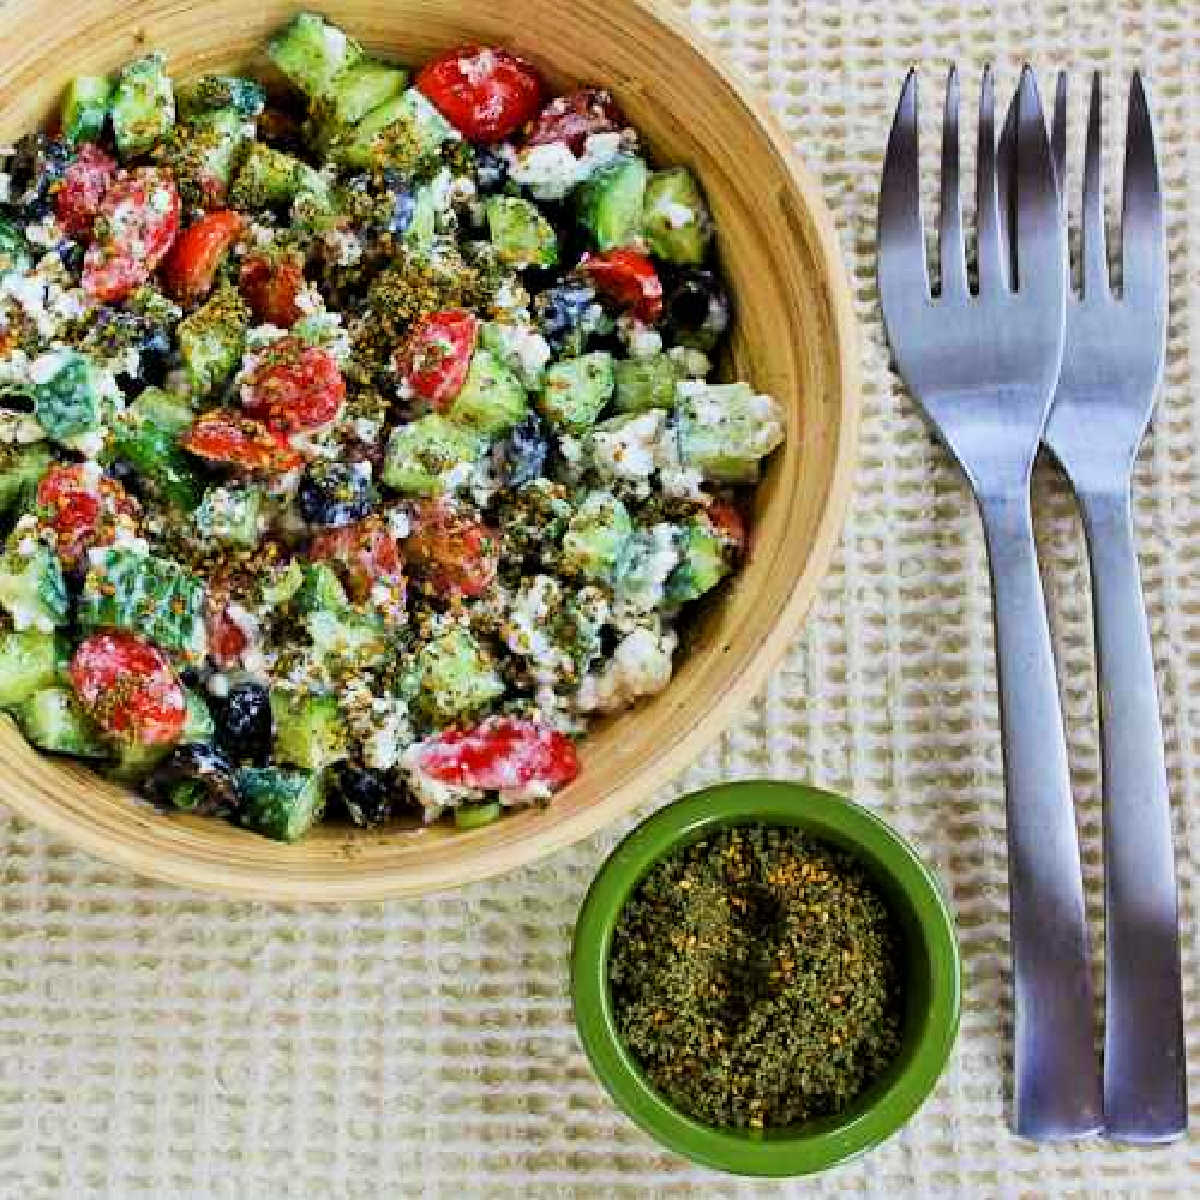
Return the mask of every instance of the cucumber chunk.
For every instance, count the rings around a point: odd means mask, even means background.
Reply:
[[[253,119],[261,114],[265,106],[265,91],[257,81],[245,77],[219,74],[206,74],[177,86],[176,93],[177,111],[181,118],[189,119],[223,110],[232,110],[241,119]]]
[[[678,544],[680,560],[666,581],[665,598],[670,605],[679,605],[695,599],[713,588],[729,573],[731,566],[724,542],[705,524],[691,520],[681,529]]]
[[[10,630],[0,635],[0,707],[10,708],[23,702],[39,691],[54,684],[58,677],[58,648],[54,634],[32,629],[18,631]]]
[[[524,388],[535,392],[540,386],[545,368],[553,354],[548,343],[532,324],[489,321],[480,326],[480,344],[497,356],[516,376]]]
[[[275,727],[274,756],[278,761],[311,770],[318,770],[347,756],[346,728],[336,697],[332,695],[306,695],[271,689],[270,704]]]
[[[69,444],[72,439],[99,429],[101,422],[101,402],[99,382],[96,370],[86,356],[74,350],[55,351],[49,367],[52,372],[44,381],[33,385],[34,416],[50,439]]]
[[[677,385],[676,430],[680,460],[683,466],[697,469],[705,480],[724,483],[751,483],[757,481],[760,460],[782,442],[784,435],[783,414],[778,404],[768,396],[756,394],[747,383],[709,384],[698,381],[687,381]]]
[[[0,604],[10,615],[16,630],[35,629],[48,634],[54,627],[67,623],[69,600],[64,577],[58,557],[45,544],[37,543],[30,554],[24,554],[16,547],[9,548],[0,558]]]
[[[317,198],[328,205],[329,189],[326,179],[306,163],[292,155],[259,142],[252,142],[245,152],[230,189],[230,201],[235,207],[252,210],[267,207],[288,205],[303,195]]]
[[[465,629],[454,628],[423,645],[417,657],[416,670],[417,694],[414,698],[415,707],[423,716],[436,721],[450,720],[479,710],[504,693],[504,684],[496,670],[491,658],[471,633]]]
[[[154,53],[129,63],[120,73],[111,102],[112,124],[118,152],[123,159],[147,152],[171,130],[175,120],[175,102],[172,83],[166,72],[164,55]]]
[[[467,481],[469,470],[455,470],[472,465],[480,456],[484,445],[478,434],[436,413],[432,413],[394,429],[389,440],[382,475],[383,482],[398,491],[411,495],[429,496],[454,489]]]
[[[305,614],[321,611],[337,613],[348,607],[348,597],[335,571],[327,563],[301,564],[301,581],[290,601],[297,612]]]
[[[426,182],[416,189],[411,217],[409,223],[402,236],[405,244],[422,254],[427,254],[432,247],[437,231],[437,221],[438,211],[432,182]]]
[[[323,95],[336,75],[363,57],[362,47],[341,30],[314,13],[301,12],[285,27],[270,39],[267,46],[268,57],[295,87],[311,99]]]
[[[140,485],[167,505],[185,512],[193,511],[202,498],[203,482],[192,462],[178,444],[178,435],[191,424],[194,415],[189,407],[159,389],[147,388],[112,425],[111,452],[114,458],[124,461],[137,470]]]
[[[662,353],[619,361],[614,365],[615,383],[614,407],[621,412],[635,413],[654,408],[670,410],[675,400],[675,386],[679,376],[676,364],[668,355]]]
[[[216,486],[208,488],[193,515],[197,531],[205,540],[218,542],[233,546],[252,548],[259,544],[259,519],[263,503],[262,489],[252,485],[242,486]]]
[[[354,167],[387,166],[409,176],[435,159],[443,143],[457,138],[456,131],[423,94],[412,87],[371,111],[354,126],[333,139],[329,152],[331,157],[341,165]]]
[[[35,746],[46,751],[91,758],[106,758],[111,753],[98,728],[81,709],[71,689],[60,685],[40,689],[16,707],[14,715],[25,737]]]
[[[0,277],[12,272],[21,272],[27,270],[32,264],[33,259],[27,240],[18,226],[0,214]]]
[[[564,573],[611,584],[623,571],[632,545],[633,525],[627,509],[620,499],[607,492],[595,491],[588,494],[570,520],[562,542],[561,564]]]
[[[316,654],[328,659],[335,659],[352,668],[368,668],[379,664],[389,653],[387,630],[383,618],[376,612],[362,613],[349,608],[338,612],[322,609],[311,612],[305,617],[304,624]]]
[[[474,829],[486,826],[498,820],[502,813],[502,807],[498,801],[491,802],[463,803],[454,808],[454,821],[457,828],[464,830]]]
[[[483,435],[494,435],[510,429],[524,417],[528,409],[526,393],[515,375],[490,351],[481,347],[474,352],[463,387],[451,405],[447,414],[451,420],[470,427]]]
[[[185,722],[179,738],[180,743],[200,744],[209,744],[214,740],[216,731],[215,719],[204,697],[198,692],[189,688],[184,689],[186,709]]]
[[[361,59],[340,71],[333,77],[324,93],[313,100],[310,109],[309,129],[316,144],[327,148],[334,138],[345,133],[370,113],[401,94],[407,83],[407,71],[373,59]]]
[[[205,397],[227,381],[241,357],[249,321],[249,310],[236,288],[227,284],[217,289],[202,306],[183,320],[176,330],[185,377],[192,392],[199,397]]]
[[[578,189],[578,217],[599,249],[605,250],[629,245],[638,241],[642,232],[644,204],[648,173],[645,162],[637,156],[623,154],[599,170]]]
[[[292,843],[302,838],[323,815],[325,799],[322,773],[303,770],[286,770],[275,767],[242,767],[237,770],[235,777],[241,800],[238,819],[242,825],[272,839]]]
[[[556,263],[558,259],[557,238],[554,229],[534,204],[523,198],[499,195],[487,198],[485,209],[490,237],[498,259],[502,264],[517,269],[524,269],[531,266],[547,267]]]
[[[51,460],[50,450],[43,445],[35,444],[26,446],[0,446],[0,514],[28,511],[34,506],[37,486]]]
[[[550,421],[575,433],[586,432],[595,422],[614,394],[615,380],[612,355],[605,351],[594,351],[578,357],[563,359],[550,365],[545,371],[538,400],[538,408]]]
[[[176,130],[172,138],[162,144],[155,153],[172,171],[184,204],[202,207],[211,207],[224,204],[227,198],[235,164],[247,139],[246,119],[231,107],[198,115]]]
[[[63,136],[69,143],[94,142],[99,139],[108,113],[113,91],[112,81],[106,76],[77,76],[69,83],[62,106],[61,121]]]
[[[703,262],[713,235],[713,223],[703,194],[688,168],[680,166],[652,173],[646,187],[643,223],[644,236],[652,253],[669,262],[696,265]]]

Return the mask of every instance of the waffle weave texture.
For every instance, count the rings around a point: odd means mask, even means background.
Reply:
[[[220,901],[143,881],[77,853],[5,813],[0,821],[0,1198],[14,1197],[593,1197],[801,1195],[928,1196],[1176,1196],[1200,1194],[1200,416],[1200,5],[1194,0],[733,0],[689,5],[692,19],[762,88],[817,176],[837,222],[863,336],[864,416],[856,489],[839,554],[803,632],[764,690],[694,767],[647,808],[711,781],[767,775],[808,780],[859,798],[912,838],[939,872],[956,910],[967,971],[962,1034],[950,1068],[920,1115],[884,1148],[817,1181],[763,1185],[721,1177],[662,1152],[615,1110],[590,1076],[572,1026],[565,971],[573,918],[599,862],[636,817],[538,865],[460,892],[417,901],[310,910]],[[1087,1143],[1041,1146],[1015,1140],[1006,1128],[1010,1023],[1002,774],[987,574],[978,522],[965,487],[889,369],[874,280],[874,209],[883,144],[905,68],[924,67],[927,161],[932,162],[941,73],[957,60],[968,92],[989,60],[1010,89],[1025,58],[1037,67],[1046,94],[1055,68],[1069,67],[1075,80],[1072,149],[1078,149],[1086,73],[1104,69],[1114,138],[1129,72],[1140,66],[1149,78],[1159,133],[1170,247],[1171,316],[1164,389],[1135,480],[1138,535],[1162,700],[1179,869],[1193,1133],[1190,1140],[1153,1150]],[[1088,575],[1078,520],[1062,481],[1047,467],[1036,478],[1038,527],[1060,670],[1095,942],[1100,943],[1100,784]]]

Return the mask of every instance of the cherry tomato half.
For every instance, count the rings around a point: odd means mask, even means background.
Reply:
[[[307,345],[297,337],[285,337],[271,343],[261,351],[257,365],[240,387],[241,403],[248,413],[261,419],[270,427],[286,434],[321,428],[336,419],[345,398],[345,383],[335,356],[328,349]]]
[[[440,595],[458,594],[466,597],[479,596],[493,583],[499,567],[499,539],[496,533],[481,521],[455,510],[444,502],[431,500],[415,504],[412,515],[412,530],[404,545],[406,558],[416,572],[422,575],[429,589]]]
[[[396,355],[396,366],[399,374],[415,394],[439,409],[445,409],[458,394],[465,381],[478,336],[479,322],[472,314],[459,308],[428,314],[419,320]]]
[[[707,512],[708,518],[717,534],[728,542],[737,556],[741,556],[745,551],[748,539],[748,534],[745,519],[741,511],[732,501],[716,499],[708,507]]]
[[[67,165],[54,199],[55,212],[59,222],[70,237],[81,241],[90,238],[94,221],[100,210],[104,194],[117,173],[117,162],[93,143],[85,143],[80,148],[74,160]]]
[[[619,130],[625,126],[624,116],[607,89],[584,88],[574,92],[554,98],[539,113],[526,139],[526,144],[530,146],[555,143],[566,144],[577,156],[584,151],[588,135]]]
[[[590,277],[597,289],[623,306],[630,308],[637,319],[650,324],[657,321],[662,312],[663,292],[661,281],[650,259],[646,255],[631,249],[621,248],[601,253],[585,253],[580,262],[580,269]]]
[[[498,716],[489,718],[472,728],[445,731],[421,743],[416,754],[418,769],[441,782],[485,790],[516,790],[538,783],[553,790],[573,780],[580,770],[575,745],[567,736],[545,724],[525,719]]]
[[[281,258],[276,262],[263,255],[253,255],[242,263],[239,278],[239,287],[257,321],[289,329],[303,314],[297,305],[296,298],[304,286],[303,261],[299,256]]]
[[[69,665],[69,676],[81,704],[103,730],[121,738],[147,745],[171,742],[178,738],[184,725],[186,710],[184,691],[166,655],[155,645],[129,632],[114,630],[91,635],[79,645]]]
[[[261,422],[231,410],[214,410],[201,415],[179,440],[183,448],[202,458],[252,471],[279,474],[303,465],[303,457],[287,443],[281,435]]]
[[[223,670],[235,666],[249,643],[245,631],[229,617],[226,597],[210,590],[205,612],[208,652],[217,666]]]
[[[376,515],[343,527],[324,530],[313,537],[309,546],[309,555],[315,561],[329,561],[337,567],[351,599],[359,603],[366,602],[376,584],[382,584],[393,592],[388,608],[403,609],[405,597],[405,580],[403,572],[403,561],[397,541],[382,518]]]
[[[66,566],[79,564],[89,547],[111,544],[115,535],[115,519],[119,514],[136,515],[137,507],[119,482],[106,476],[92,478],[83,464],[55,464],[49,468],[38,484],[36,501],[42,523],[55,531],[57,552]]]
[[[95,301],[113,301],[122,299],[146,281],[168,251],[179,229],[180,200],[169,171],[146,167],[130,172],[120,172],[105,191],[93,230],[95,238],[85,254],[82,282],[84,290]]]
[[[204,298],[212,288],[217,269],[243,229],[243,217],[232,210],[218,210],[205,215],[185,230],[177,239],[163,262],[162,271],[166,292],[181,303],[194,303]]]
[[[539,109],[544,94],[541,78],[531,64],[503,49],[490,47],[466,46],[448,52],[428,63],[417,76],[416,86],[464,136],[473,141],[487,143],[500,141],[531,119]]]

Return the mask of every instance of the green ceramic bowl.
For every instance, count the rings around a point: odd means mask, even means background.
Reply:
[[[909,845],[878,817],[838,796],[810,787],[785,782],[753,781],[718,786],[687,796],[649,817],[618,846],[594,880],[577,921],[572,956],[572,983],[575,1017],[583,1045],[597,1076],[627,1115],[668,1148],[705,1165],[742,1175],[793,1176],[820,1171],[860,1155],[893,1134],[911,1117],[932,1090],[948,1059],[959,1026],[961,966],[952,918],[934,876]],[[653,1088],[619,1039],[614,1023],[608,985],[608,962],[614,927],[626,901],[644,875],[673,848],[702,839],[721,827],[755,823],[797,826],[823,841],[852,852],[869,872],[887,902],[903,936],[905,1009],[902,1048],[893,1064],[844,1113],[791,1128],[753,1133],[712,1128],[678,1111]]]

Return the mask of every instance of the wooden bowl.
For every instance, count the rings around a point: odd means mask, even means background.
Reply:
[[[523,810],[479,831],[460,833],[447,827],[396,827],[372,832],[322,826],[298,846],[281,845],[217,820],[163,814],[74,764],[35,753],[8,719],[0,721],[0,802],[88,851],[145,875],[237,896],[281,900],[338,901],[405,895],[446,888],[506,870],[576,841],[643,800],[691,761],[751,695],[789,644],[828,565],[848,501],[856,440],[858,363],[849,292],[834,232],[817,186],[793,157],[787,138],[746,86],[672,12],[632,0],[388,0],[338,0],[322,10],[375,52],[414,63],[465,40],[504,44],[531,58],[560,87],[579,81],[608,85],[661,164],[685,163],[701,177],[717,220],[721,265],[737,306],[727,369],[775,396],[787,407],[788,441],[773,457],[756,497],[750,561],[691,624],[675,680],[657,697],[597,725],[582,747],[582,776],[546,807]],[[6,0],[0,37],[0,141],[14,138],[55,112],[63,89],[73,74],[107,71],[152,48],[164,50],[176,78],[214,68],[265,67],[264,41],[298,6],[273,0],[121,3],[116,0]]]

